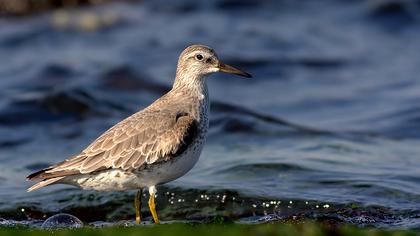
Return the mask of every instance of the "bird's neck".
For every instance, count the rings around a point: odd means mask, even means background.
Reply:
[[[174,94],[178,97],[185,99],[185,104],[190,104],[187,109],[190,109],[191,114],[198,120],[201,121],[203,117],[207,119],[206,122],[208,123],[208,119],[205,117],[208,117],[209,109],[209,99],[208,90],[205,78],[198,78],[194,79],[188,78],[183,78],[177,77],[170,93]]]
[[[177,76],[173,85],[172,91],[177,92],[185,93],[186,92],[191,95],[196,96],[200,99],[207,99],[208,93],[207,85],[204,76],[195,76],[195,77],[190,75],[187,77],[185,77],[181,74],[177,74]]]

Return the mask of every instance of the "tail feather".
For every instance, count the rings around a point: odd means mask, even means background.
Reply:
[[[29,188],[28,187],[27,192],[31,192],[32,191],[46,186],[54,183],[66,177],[64,176],[60,176],[62,177],[56,177],[48,179],[43,180],[35,184]],[[29,179],[29,176],[28,177]]]
[[[45,178],[44,176],[46,171],[53,169],[51,168],[45,168],[47,169],[43,169],[39,171],[33,173],[27,176],[26,179],[29,180],[41,179]]]

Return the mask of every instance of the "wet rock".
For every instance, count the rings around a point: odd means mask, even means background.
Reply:
[[[44,229],[49,229],[68,228],[72,229],[76,228],[80,228],[83,227],[83,223],[76,217],[72,215],[63,213],[59,213],[61,214],[57,214],[50,217],[43,223],[41,227]]]
[[[263,216],[257,219],[257,221],[263,223],[267,223],[272,222],[284,220],[283,219],[280,215],[276,214],[269,214],[264,216]]]
[[[370,207],[358,208],[352,209],[351,206],[346,206],[348,207],[328,210],[319,215],[319,213],[315,214],[308,213],[304,214],[304,218],[312,218],[322,222],[326,221],[330,224],[339,224],[343,223],[362,226],[366,227],[371,226],[377,225],[386,222],[393,221],[397,218],[391,214],[390,209],[375,207]]]
[[[16,224],[13,220],[9,220],[2,218],[0,218],[0,226],[3,227],[12,227],[16,226]]]

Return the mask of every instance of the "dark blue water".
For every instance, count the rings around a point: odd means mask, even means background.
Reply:
[[[123,118],[146,106],[169,89],[174,77],[177,56],[188,45],[194,43],[208,44],[217,51],[221,59],[254,75],[251,81],[224,74],[213,75],[208,80],[212,103],[211,128],[207,144],[199,162],[189,174],[158,189],[158,208],[163,221],[179,220],[208,222],[220,217],[244,223],[315,220],[377,227],[420,228],[420,9],[418,1],[388,3],[380,1],[242,1],[222,0],[210,2],[204,1],[178,1],[170,6],[161,2],[120,3],[47,13],[33,16],[0,19],[0,219],[0,224],[20,224],[39,225],[51,214],[62,212],[74,214],[86,222],[120,222],[133,219],[132,199],[134,192],[110,193],[86,192],[66,186],[55,186],[31,193],[24,192],[31,183],[24,181],[27,174],[75,154],[105,130]],[[145,216],[149,216],[145,205]]]

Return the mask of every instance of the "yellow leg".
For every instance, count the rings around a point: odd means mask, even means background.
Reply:
[[[149,193],[150,195],[148,203],[149,204],[149,208],[151,212],[153,219],[155,223],[155,224],[159,224],[159,221],[155,206],[155,198],[156,188],[153,186],[149,188]]]
[[[136,218],[136,223],[139,224],[141,223],[141,201],[142,193],[142,189],[140,189],[136,194],[135,199],[134,206],[135,204]]]

